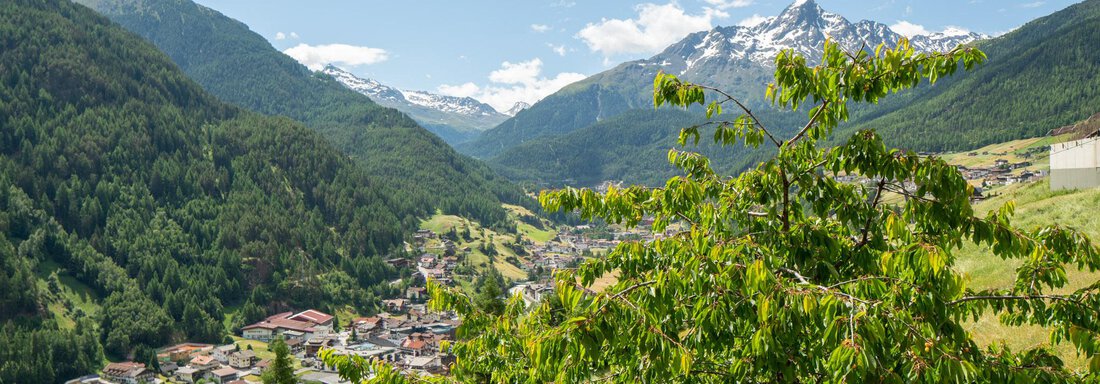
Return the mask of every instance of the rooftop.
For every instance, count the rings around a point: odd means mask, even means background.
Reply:
[[[294,320],[300,321],[311,322],[317,324],[325,324],[331,321],[334,317],[319,311],[310,309],[289,317],[289,319]]]
[[[229,367],[225,367],[223,368],[217,369],[212,371],[212,374],[219,377],[224,377],[228,376],[235,375],[237,374],[237,370]]]

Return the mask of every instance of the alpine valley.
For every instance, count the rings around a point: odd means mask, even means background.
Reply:
[[[954,28],[907,37],[878,20],[851,21],[811,0],[796,0],[777,14],[748,24],[679,33],[643,53],[650,58],[604,64],[583,80],[561,87],[563,81],[503,112],[477,99],[409,89],[339,60],[309,67],[279,49],[247,24],[191,0],[0,0],[0,383],[344,382],[356,368],[371,380],[398,383],[408,380],[490,382],[939,382],[924,376],[846,376],[860,364],[875,364],[874,356],[925,356],[868,370],[892,372],[935,363],[946,381],[973,382],[971,355],[1021,382],[1100,377],[1100,312],[1055,306],[1055,301],[1096,300],[1096,293],[1058,296],[1075,289],[1099,291],[1099,261],[1064,258],[1060,251],[1092,247],[1083,235],[1100,235],[1100,190],[1058,191],[1049,180],[1051,145],[1097,138],[1100,119],[1100,0],[1085,0],[994,37]],[[973,67],[948,60],[929,79],[888,86],[893,93],[852,108],[828,134],[814,131],[816,116],[805,108],[792,111],[766,97],[781,68],[802,67],[776,58],[789,51],[817,65],[833,42],[850,55],[896,47],[901,41],[916,55],[956,50],[984,62]],[[737,98],[761,125],[801,146],[721,146],[707,136],[679,145],[682,127],[712,127],[705,104],[684,107],[694,95],[718,96],[717,89]],[[659,93],[663,73],[714,89]],[[1022,295],[1017,275],[1047,273],[1048,286]],[[503,80],[496,85],[548,83],[540,68]],[[1008,222],[1017,196],[1026,226],[1064,225],[1055,229],[1018,230]],[[1011,304],[978,308],[974,286]],[[339,351],[338,364],[361,356],[381,365],[335,366],[323,351]],[[823,170],[827,156],[877,154]],[[710,12],[754,1],[697,0]],[[826,375],[783,376],[793,365],[805,370],[840,368]],[[861,178],[843,167],[862,161],[879,176]],[[816,330],[825,340],[803,340],[787,327]],[[555,28],[522,22],[522,31],[541,35]],[[889,317],[912,308],[934,316]],[[576,3],[553,1],[554,12],[568,12]],[[890,336],[911,343],[894,351]],[[515,28],[508,20],[473,20]],[[959,243],[988,236],[978,247]],[[559,57],[574,52],[550,44]],[[740,113],[728,104],[723,120]]]

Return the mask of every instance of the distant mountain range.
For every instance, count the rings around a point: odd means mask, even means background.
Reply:
[[[663,152],[674,146],[678,128],[700,122],[700,114],[652,114],[652,78],[661,70],[691,81],[716,86],[744,99],[764,121],[784,135],[805,122],[805,112],[784,112],[771,108],[763,98],[765,86],[772,81],[774,68],[770,60],[780,49],[791,48],[814,61],[827,35],[851,51],[884,43],[891,47],[902,37],[883,24],[870,21],[852,23],[810,1],[797,1],[780,14],[752,27],[720,27],[691,35],[649,59],[632,61],[563,88],[481,136],[478,140],[459,145],[458,150],[486,159],[495,169],[513,179],[556,185],[591,185],[607,179],[659,185],[673,171],[662,156],[640,156]],[[977,34],[953,31],[911,38],[911,44],[920,51],[948,50],[963,42],[979,46],[990,58],[984,66],[884,100],[880,104],[853,106],[850,122],[839,127],[834,137],[840,139],[857,129],[875,129],[882,132],[891,145],[925,151],[970,149],[997,142],[1044,135],[1048,130],[1078,121],[1100,110],[1100,51],[1092,48],[1100,31],[1100,0],[1088,0],[1032,22],[993,40]],[[767,155],[764,151],[740,148],[715,152],[713,147],[687,147],[711,155],[715,168],[732,174],[751,166]],[[651,123],[656,119],[670,126],[661,130]],[[620,156],[602,156],[597,153],[616,153]]]
[[[485,130],[492,128],[509,118],[510,114],[503,114],[486,104],[469,97],[457,97],[434,94],[429,92],[402,90],[388,86],[374,79],[361,78],[346,70],[329,64],[321,72],[331,76],[346,87],[369,97],[378,104],[399,110],[407,114],[423,126],[453,145],[470,140]]]
[[[746,100],[758,105],[763,102],[763,89],[772,77],[774,57],[783,49],[792,49],[812,60],[819,57],[826,38],[830,38],[850,50],[857,50],[863,46],[872,48],[882,43],[892,46],[902,37],[884,24],[866,20],[853,23],[841,16],[824,10],[812,0],[800,0],[790,5],[780,14],[752,27],[739,26],[721,27],[692,34],[649,59],[631,61],[568,86],[536,103],[525,114],[519,114],[484,134],[475,141],[459,146],[459,150],[477,157],[488,158],[535,137],[565,133],[587,126],[631,109],[652,107],[652,80],[659,71],[675,74],[686,80],[706,83],[746,97]],[[918,51],[943,50],[984,38],[978,33],[940,33],[912,38],[911,43]]]

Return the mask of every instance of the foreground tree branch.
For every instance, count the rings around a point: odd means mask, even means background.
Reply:
[[[804,124],[773,132],[744,104],[732,95],[662,73],[654,79],[654,106],[704,106],[711,122],[681,129],[680,145],[701,137],[700,129],[715,129],[715,142],[722,146],[775,144],[775,156],[738,175],[718,176],[703,155],[672,149],[668,160],[685,173],[659,188],[633,187],[601,194],[583,188],[544,192],[539,199],[548,211],[565,211],[630,225],[641,216],[654,217],[654,231],[663,231],[673,222],[690,223],[692,230],[647,242],[624,242],[603,258],[589,260],[576,270],[559,273],[555,292],[530,309],[514,297],[501,315],[486,315],[455,289],[432,285],[432,307],[455,310],[464,316],[451,377],[433,377],[440,382],[586,382],[596,379],[615,383],[838,382],[1058,382],[1098,379],[1100,344],[1097,295],[1075,293],[1075,297],[1042,294],[1063,286],[1065,268],[1100,269],[1100,253],[1080,232],[1054,227],[1022,232],[1011,225],[1012,205],[979,217],[972,209],[968,184],[954,167],[942,161],[891,148],[873,131],[860,131],[828,148],[821,143],[847,117],[848,103],[874,103],[891,94],[983,63],[985,54],[966,46],[943,53],[915,53],[904,39],[895,46],[846,53],[829,41],[815,67],[790,50],[776,57],[775,81],[764,96],[777,108],[796,110],[802,104],[815,105]],[[993,314],[1010,326],[1033,324],[1049,327],[1054,341],[1069,342],[1083,357],[1097,361],[1090,372],[1072,372],[1046,349],[982,348],[964,328],[966,319]],[[974,293],[956,267],[955,251],[965,243],[988,248],[997,256],[1021,264],[1013,295]],[[830,175],[859,175],[875,182],[873,189],[843,183]],[[600,292],[588,291],[597,278],[615,272],[618,281]],[[721,120],[723,103],[737,104],[739,116],[731,122]],[[907,197],[893,204],[883,195],[892,192]],[[789,140],[779,141],[774,132],[797,132]],[[382,382],[402,382],[399,375],[390,375]],[[1078,305],[1046,305],[1073,301]]]

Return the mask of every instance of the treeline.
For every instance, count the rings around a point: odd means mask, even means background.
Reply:
[[[60,0],[13,0],[0,7],[0,264],[0,382],[57,382],[98,370],[103,354],[116,359],[176,341],[224,342],[226,306],[241,306],[240,324],[282,309],[312,307],[323,309],[350,304],[369,313],[380,296],[394,294],[386,283],[403,273],[384,262],[384,257],[403,255],[402,241],[434,207],[423,199],[409,199],[388,179],[365,170],[311,130],[290,119],[263,117],[219,102],[194,83],[153,46],[81,6]],[[97,307],[93,314],[76,307],[59,293],[57,275],[89,287]]]
[[[145,37],[166,53],[193,79],[214,95],[226,101],[264,114],[289,116],[320,132],[339,149],[358,161],[373,176],[400,192],[401,200],[438,209],[446,213],[470,218],[496,230],[514,232],[514,226],[500,202],[521,205],[537,211],[540,207],[518,187],[497,176],[485,165],[454,151],[442,140],[421,127],[402,112],[375,104],[366,97],[346,88],[327,75],[315,73],[273,48],[264,38],[249,30],[246,25],[190,1],[166,0],[79,0],[103,13],[126,28]]]

